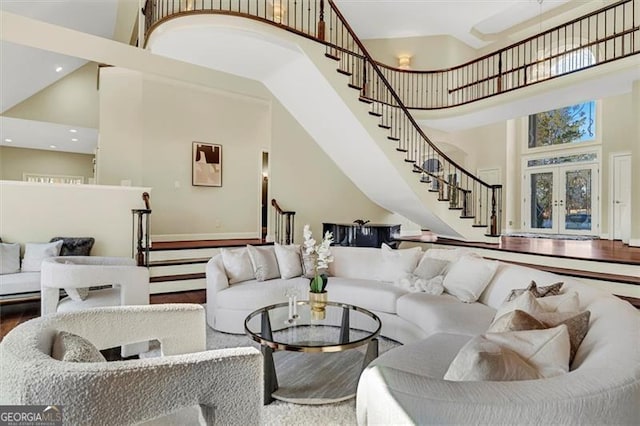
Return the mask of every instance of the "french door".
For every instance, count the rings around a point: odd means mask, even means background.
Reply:
[[[524,224],[530,231],[544,233],[597,235],[599,231],[598,216],[598,166],[594,164],[590,165],[580,164],[571,164],[562,166],[540,167],[530,169],[525,173]]]

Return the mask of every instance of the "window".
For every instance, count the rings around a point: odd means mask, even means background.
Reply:
[[[23,173],[23,180],[28,182],[49,183],[77,184],[84,184],[84,177],[80,176],[49,175],[36,174],[30,173]]]
[[[595,140],[595,100],[536,114],[529,115],[529,124],[528,147],[533,148],[545,147],[557,145],[590,141]]]

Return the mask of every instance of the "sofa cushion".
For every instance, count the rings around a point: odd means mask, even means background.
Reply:
[[[50,240],[50,242],[63,241],[63,243],[60,252],[60,256],[89,256],[92,248],[95,242],[95,239],[91,237],[55,237]]]
[[[501,316],[495,319],[488,329],[488,332],[503,332],[528,330],[543,329],[548,328],[544,323],[528,313],[522,310],[516,309]]]
[[[75,334],[64,331],[59,331],[54,339],[51,356],[56,360],[68,362],[106,362],[105,358],[93,344],[86,339]]]
[[[8,274],[12,274],[20,272],[20,245],[17,243],[10,244],[6,243],[0,243],[0,275]]]
[[[444,376],[445,380],[464,381],[472,381],[491,380],[495,381],[510,380],[527,380],[554,377],[568,372],[569,364],[569,336],[565,324],[551,329],[518,331],[498,333],[488,333],[475,337],[464,346],[454,360]]]
[[[397,312],[400,317],[418,326],[428,335],[438,332],[468,335],[481,334],[488,329],[496,310],[479,303],[462,303],[456,297],[446,294],[435,296],[424,293],[411,293],[398,298]]]
[[[390,283],[381,282],[359,279],[348,279],[340,277],[330,277],[327,284],[328,297],[330,301],[341,302],[358,306],[366,309],[389,313],[396,313],[397,302],[399,298],[407,294],[405,290],[399,288]]]
[[[22,264],[22,272],[40,272],[42,261],[47,258],[58,256],[63,243],[61,240],[50,243],[26,243],[24,257]]]
[[[230,284],[251,280],[255,278],[252,265],[248,253],[247,248],[234,249],[234,250],[222,248],[221,251],[224,268]]]
[[[443,284],[445,291],[455,296],[463,302],[468,303],[477,301],[495,273],[499,264],[494,261],[488,261],[479,257],[469,255],[465,255],[456,261],[449,269],[444,279]]]
[[[41,272],[22,272],[13,274],[0,275],[0,295],[4,295],[34,292],[39,292],[41,287],[40,280]]]
[[[328,272],[330,276],[335,277],[349,278],[381,281],[382,257],[381,250],[377,248],[357,247],[359,248],[332,246],[331,250],[334,260],[329,266]]]
[[[247,250],[251,263],[255,277],[257,281],[265,281],[280,277],[280,273],[274,249],[272,246],[265,246],[257,247],[248,245]]]
[[[420,260],[417,266],[413,272],[413,275],[415,275],[422,279],[429,280],[444,273],[444,272],[451,263],[445,260],[434,258],[426,256],[426,252]]]
[[[382,258],[382,266],[379,277],[380,281],[393,282],[413,272],[422,256],[422,250],[418,247],[407,249],[393,249],[386,244],[383,243],[381,248]]]
[[[288,279],[290,280],[280,279],[269,280],[268,282],[260,282],[252,280],[232,285],[216,294],[215,302],[218,307],[235,310],[247,310],[252,311],[261,307],[277,303],[285,302],[287,298],[284,293],[293,287],[305,298],[309,290],[309,280],[303,277]]]
[[[283,245],[276,243],[274,245],[274,249],[280,272],[282,278],[288,279],[301,276],[303,273],[301,254],[301,248],[299,244]]]
[[[460,350],[472,337],[466,335],[442,333],[437,333],[413,343],[400,346],[384,353],[370,363],[368,367],[378,366],[382,366],[391,368],[424,377],[439,379],[443,378],[452,361],[456,356]]]

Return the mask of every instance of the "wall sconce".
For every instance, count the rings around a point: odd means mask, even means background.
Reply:
[[[404,54],[399,56],[398,57],[398,68],[403,69],[410,69],[411,67],[411,58],[413,58],[409,55]]]
[[[284,0],[273,0],[269,3],[271,4],[272,18],[274,22],[280,24],[285,21],[286,11],[286,4],[284,4]]]

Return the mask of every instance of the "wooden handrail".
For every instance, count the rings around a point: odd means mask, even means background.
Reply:
[[[275,199],[271,199],[271,204],[275,211],[273,229],[275,242],[282,244],[292,244],[294,240],[295,216],[296,212],[283,210]]]
[[[143,202],[144,200],[145,208],[148,210],[150,210],[150,196],[148,192],[143,192],[142,196]]]
[[[150,196],[148,192],[142,192],[142,199],[145,205],[145,209],[132,209],[133,225],[132,236],[133,240],[132,249],[135,253],[132,253],[138,266],[149,266],[150,236],[150,222],[149,218],[152,211],[150,208]]]

